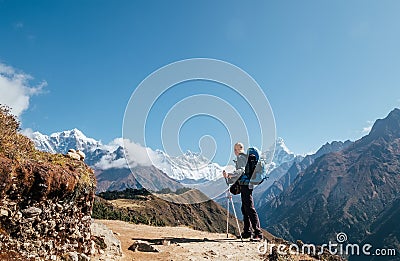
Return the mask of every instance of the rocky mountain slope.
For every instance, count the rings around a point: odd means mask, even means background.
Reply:
[[[398,244],[400,236],[398,228],[393,225],[394,220],[400,220],[397,209],[400,189],[400,109],[395,109],[385,118],[376,121],[370,133],[345,149],[335,153],[329,153],[316,159],[312,164],[299,174],[301,178],[296,179],[294,183],[279,196],[268,203],[262,211],[263,215],[262,224],[272,233],[287,239],[293,239],[300,238],[306,242],[325,243],[329,240],[334,241],[337,233],[342,232],[346,233],[350,242],[362,242],[366,240],[375,240],[369,242],[375,246],[385,246],[396,245],[399,252]]]
[[[93,210],[93,217],[98,218],[92,225],[92,234],[101,241],[102,250],[92,256],[93,260],[202,260],[206,259],[217,260],[321,260],[341,261],[342,259],[325,251],[322,255],[307,255],[306,253],[292,254],[287,251],[292,243],[273,236],[267,232],[263,232],[268,244],[251,242],[247,239],[242,242],[234,236],[237,232],[236,222],[231,214],[229,221],[229,238],[226,234],[226,211],[213,201],[204,202],[199,204],[178,204],[165,201],[143,190],[125,189],[127,190],[100,193],[100,197],[96,198]],[[269,244],[282,244],[287,249],[280,254]],[[264,253],[257,250],[260,244],[270,249]],[[295,245],[301,248],[303,242],[299,241]]]
[[[138,224],[145,224],[159,226],[187,226],[197,230],[223,233],[226,229],[226,210],[213,201],[209,201],[195,204],[178,204],[163,200],[159,197],[152,194],[143,189],[138,190],[132,189],[125,189],[127,190],[100,193],[94,202],[93,217],[97,219],[117,219]],[[229,221],[229,229],[232,233],[237,232],[237,226],[234,218],[231,214]],[[198,197],[203,196],[198,191]]]
[[[268,175],[268,179],[254,189],[253,193],[254,201],[257,210],[263,210],[263,207],[266,203],[282,193],[284,189],[290,186],[301,171],[305,170],[308,166],[312,164],[315,159],[327,153],[339,151],[351,145],[353,143],[348,140],[344,142],[339,141],[335,141],[325,144],[315,153],[304,157],[300,155],[295,155],[287,148],[282,139],[278,139],[279,144],[277,147],[277,152],[275,162],[279,162],[281,165],[272,164],[275,166]],[[224,194],[215,199],[221,206],[225,207],[226,204]],[[240,196],[234,196],[234,201],[236,208],[240,210],[241,202]],[[269,214],[260,212],[260,214],[264,216]],[[238,216],[242,218],[241,212],[239,211]]]
[[[0,260],[55,260],[72,255],[78,257],[82,260],[88,260],[92,250],[92,242],[90,229],[92,205],[94,199],[95,183],[94,173],[87,165],[78,160],[74,160],[60,154],[53,154],[37,151],[30,140],[17,132],[19,125],[15,118],[9,114],[9,109],[0,106]]]
[[[257,188],[254,192],[255,201],[257,202],[257,207],[260,207],[264,205],[269,201],[280,195],[280,194],[292,184],[297,177],[299,173],[303,171],[314,162],[316,158],[320,157],[328,153],[340,151],[350,146],[352,142],[348,140],[344,142],[338,141],[333,141],[333,142],[324,144],[316,153],[308,155],[305,158],[297,157],[296,160],[289,162],[290,167],[282,168],[286,165],[282,165],[276,170],[281,170],[286,171],[284,175],[280,175],[280,179],[275,179],[273,183],[265,189],[261,189]]]
[[[268,177],[269,178],[264,181],[253,190],[254,203],[257,209],[264,204],[264,199],[262,198],[265,192],[275,181],[280,179],[287,171],[294,162],[302,161],[303,157],[298,155],[292,158],[291,156],[286,162],[282,162],[278,167],[274,164],[274,168],[269,172]],[[235,207],[238,211],[237,215],[242,220],[242,214],[240,210],[241,208],[241,199],[240,195],[234,195],[233,200]],[[225,208],[226,206],[226,197],[225,193],[224,193],[214,199],[218,203]]]
[[[103,170],[95,170],[95,172],[98,184],[97,188],[97,192],[111,191],[116,190],[123,190],[127,188],[145,188],[151,191],[159,191],[163,189],[168,188],[174,191],[177,189],[184,187],[180,183],[174,180],[167,175],[163,172],[153,166],[142,166],[138,165],[132,169],[126,168],[114,168]]]
[[[392,203],[382,212],[370,226],[370,233],[362,240],[362,244],[369,244],[372,242],[374,248],[385,249],[394,249],[397,251],[395,256],[378,257],[376,256],[354,256],[350,257],[350,261],[358,260],[362,261],[367,260],[393,260],[391,261],[399,260],[400,244],[400,224],[399,220],[400,216],[400,199],[398,198]]]

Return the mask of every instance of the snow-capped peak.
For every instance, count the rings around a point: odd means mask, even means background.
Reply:
[[[284,141],[283,138],[279,137],[278,137],[276,141],[276,148],[284,151],[288,154],[295,154],[289,150]]]
[[[37,149],[53,153],[66,153],[70,148],[82,150],[86,155],[86,162],[93,167],[102,169],[127,167],[123,150],[124,145],[122,138],[117,138],[109,144],[105,145],[98,141],[85,135],[79,130],[75,129],[54,133],[48,136],[39,132],[23,131],[24,134],[33,140]],[[169,155],[163,151],[159,150],[154,151],[149,148],[142,148],[146,150],[138,150],[137,153],[142,153],[147,150],[150,151],[151,159],[152,164],[172,178],[179,181],[200,180],[215,180],[220,178],[223,168],[219,164],[212,162],[201,154],[196,152],[187,151],[181,155],[174,157]],[[276,140],[276,146],[272,164],[272,168],[294,159],[296,155],[288,149],[281,137]],[[272,156],[271,152],[265,151],[262,156]]]
[[[218,164],[212,162],[203,156],[199,153],[188,151],[181,155],[176,157],[173,157],[160,150],[156,150],[155,155],[152,159],[154,166],[166,173],[170,177],[176,180],[214,180],[220,177],[223,168]]]
[[[58,141],[64,139],[74,139],[78,141],[80,141],[80,143],[93,144],[100,144],[100,142],[95,140],[96,139],[86,137],[81,131],[75,128],[74,129],[61,132],[57,132],[50,135],[50,138],[54,139]]]
[[[279,137],[276,141],[275,153],[274,154],[273,160],[272,160],[275,165],[278,166],[286,162],[292,161],[296,156],[296,154],[295,154],[289,150],[285,143],[283,139]]]
[[[279,166],[284,163],[292,161],[297,155],[289,150],[284,141],[282,138],[278,137],[276,140],[274,153],[272,157],[272,151],[274,150],[268,150],[263,152],[263,157],[267,159],[271,159],[272,158],[272,164],[271,168],[273,169],[275,167]]]
[[[86,152],[92,151],[102,147],[101,141],[96,141],[95,139],[86,137],[79,129],[73,128],[75,129],[59,132],[53,133],[48,136],[37,132],[25,131],[21,132],[33,140],[36,148],[40,150],[49,152],[54,153],[65,153],[71,148],[80,150]]]
[[[48,136],[44,135],[39,132],[25,131],[22,133],[31,138],[34,142],[37,149],[53,153],[65,153],[71,148],[80,150],[86,153],[86,162],[93,167],[102,169],[127,167],[123,152],[123,143],[121,138],[116,139],[109,144],[105,145],[93,138],[89,138],[77,129],[70,130],[54,133]],[[168,154],[160,150],[156,150],[151,153],[151,158],[153,165],[161,170],[171,177],[177,180],[213,180],[220,176],[223,168],[217,164],[212,162],[200,154],[192,151],[188,151],[181,155],[176,157],[169,156]]]
[[[23,133],[34,141],[35,147],[43,151],[51,152],[52,153],[56,153],[56,152],[51,143],[48,136],[36,131],[28,134],[27,133]]]

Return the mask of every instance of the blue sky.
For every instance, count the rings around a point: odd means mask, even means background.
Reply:
[[[28,94],[30,106],[19,115],[25,128],[30,128],[47,134],[76,127],[88,135],[106,143],[121,135],[122,121],[126,104],[135,88],[144,78],[158,68],[178,60],[197,57],[208,57],[227,61],[244,69],[260,84],[268,98],[275,116],[277,135],[284,138],[288,147],[296,153],[306,153],[315,150],[328,141],[360,138],[370,122],[385,116],[395,107],[400,107],[400,2],[395,0],[389,1],[306,1],[184,1],[38,1],[0,0],[0,62],[33,77],[26,84],[38,90]],[[196,137],[201,136],[203,122],[184,126]],[[184,148],[196,150],[187,136],[182,139]],[[222,138],[225,130],[221,129],[214,136]]]

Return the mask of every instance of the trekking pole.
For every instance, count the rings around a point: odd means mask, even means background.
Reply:
[[[229,193],[227,190],[226,196],[227,202],[226,200],[227,204],[227,215],[226,226],[226,230],[227,238],[229,238],[229,207],[230,209],[229,202],[229,197],[228,193]]]
[[[228,187],[227,194],[227,237],[228,239],[229,217],[229,201],[231,202],[233,211],[235,218],[238,230],[240,237],[242,243],[243,241],[243,240],[241,232],[240,227],[236,213],[235,207],[233,201],[232,196],[229,189],[230,189],[230,186],[228,182],[227,178],[225,178],[226,183]]]
[[[229,207],[230,209],[229,202],[229,184],[227,179],[225,176],[225,180],[228,187],[228,189],[226,193],[227,211],[226,229],[227,238],[229,238]]]
[[[232,195],[230,195],[230,198],[232,205],[233,210],[237,225],[238,230],[240,237],[242,243],[243,241],[243,240],[241,232],[240,227],[236,213],[232,197]]]

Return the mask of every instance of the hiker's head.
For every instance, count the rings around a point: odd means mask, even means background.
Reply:
[[[240,153],[244,153],[244,145],[242,143],[238,142],[234,145],[234,152],[237,157]]]

